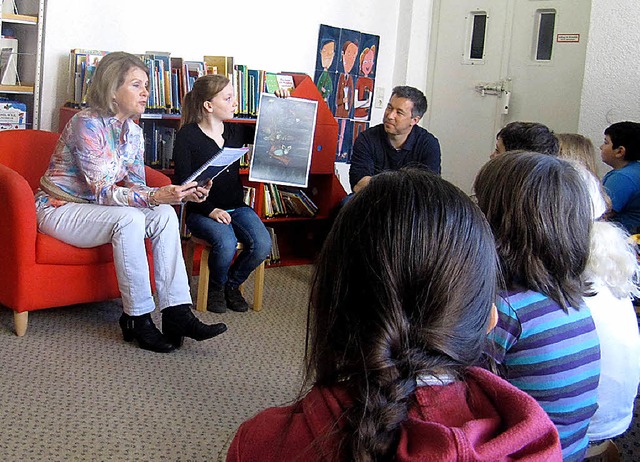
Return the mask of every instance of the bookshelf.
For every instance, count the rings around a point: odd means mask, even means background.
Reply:
[[[17,46],[16,52],[11,52],[11,57],[7,63],[8,71],[0,82],[0,97],[25,104],[27,113],[26,128],[38,129],[40,124],[40,109],[42,70],[42,56],[44,12],[47,0],[0,0],[1,12],[0,21],[2,37],[2,48]]]
[[[278,216],[266,218],[264,208],[264,183],[250,182],[248,169],[241,169],[241,175],[244,185],[256,188],[254,208],[266,226],[273,228],[277,236],[280,256],[280,262],[275,265],[288,265],[307,264],[313,262],[331,225],[332,213],[346,194],[335,173],[334,166],[336,148],[338,136],[338,125],[330,110],[322,98],[311,78],[304,74],[292,74],[296,89],[290,94],[295,97],[316,100],[318,104],[309,181],[309,186],[303,190],[318,207],[318,213],[313,217],[298,217]],[[175,114],[143,114],[140,119],[141,126],[150,123],[177,129],[179,125],[179,116]],[[67,122],[79,109],[62,107],[59,114],[59,129],[61,132]],[[256,119],[238,118],[230,122],[256,124]],[[165,174],[172,175],[172,169],[161,169]],[[200,258],[196,253],[195,260]]]

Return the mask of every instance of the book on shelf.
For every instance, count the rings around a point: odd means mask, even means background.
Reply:
[[[185,93],[185,88],[183,76],[183,59],[178,57],[171,57],[170,64],[171,68],[171,72],[172,104],[172,113],[181,113],[181,107],[182,99]]]
[[[155,111],[163,113],[167,112],[171,112],[173,96],[172,97],[171,74],[171,58],[169,52],[150,51],[146,51],[141,57],[148,69],[149,75],[149,97],[147,105],[147,110]]]
[[[318,212],[318,207],[312,202],[303,199],[302,191],[295,192],[282,190],[280,193],[289,210],[294,210],[291,214],[304,217],[314,217]]]
[[[195,181],[201,186],[214,179],[227,167],[237,161],[248,151],[248,147],[238,148],[230,148],[226,147],[215,154],[198,169],[193,173],[182,183],[183,185],[190,182]]]
[[[272,244],[271,248],[270,253],[265,262],[267,265],[276,264],[280,262],[280,253],[278,245],[277,236],[273,228],[267,226],[266,228],[271,238]]]
[[[196,79],[201,76],[206,75],[206,64],[202,61],[188,61],[184,60],[183,63],[184,84],[185,94],[191,90]]]
[[[176,129],[171,127],[160,124],[154,119],[147,119],[141,121],[144,136],[145,146],[144,160],[147,165],[157,168],[168,169],[173,167],[173,146],[175,142]]]
[[[245,117],[249,116],[248,103],[248,83],[249,79],[246,65],[239,64],[235,64],[233,71],[233,81],[234,91],[238,104],[236,110],[236,116],[241,117]]]
[[[206,74],[218,74],[223,75],[229,78],[233,74],[234,64],[234,58],[230,56],[218,56],[204,55],[203,59],[206,65]]]
[[[101,59],[107,54],[107,51],[99,50],[80,49],[70,49],[69,68],[69,87],[68,92],[70,103],[77,107],[86,104],[86,93],[96,68]]]
[[[248,151],[241,157],[240,162],[240,168],[248,168],[250,164],[251,158],[253,154],[253,144],[249,144],[245,145],[248,149]]]
[[[300,189],[288,188],[269,183],[263,183],[264,193],[264,199],[263,208],[265,218],[270,218],[278,216],[299,217],[313,217],[317,215],[319,209],[315,203]]]

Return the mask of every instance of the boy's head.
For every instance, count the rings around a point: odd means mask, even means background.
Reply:
[[[507,151],[522,150],[556,156],[558,155],[559,145],[558,141],[553,132],[546,126],[540,123],[522,122],[510,122],[499,131],[496,137],[496,149],[491,157],[495,157]]]
[[[605,146],[607,143],[607,136],[613,151],[623,148],[619,151],[622,155],[621,159],[627,161],[635,161],[640,160],[640,123],[627,121],[611,124],[604,132],[605,136]]]

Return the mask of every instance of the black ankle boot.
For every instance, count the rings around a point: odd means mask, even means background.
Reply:
[[[226,306],[231,310],[237,312],[244,312],[248,311],[249,307],[240,290],[239,287],[235,286],[226,285],[224,290],[225,294],[226,302]]]
[[[131,316],[123,313],[119,321],[120,326],[122,330],[124,341],[129,342],[136,340],[141,348],[156,352],[165,353],[173,351],[175,347],[155,326],[149,314],[137,316]]]
[[[217,313],[225,313],[227,310],[227,301],[226,301],[224,288],[221,286],[217,286],[210,284],[208,291],[207,306],[207,311]]]
[[[183,341],[183,337],[188,337],[198,341],[209,339],[223,333],[228,329],[225,323],[218,323],[210,325],[202,323],[192,312],[190,305],[179,305],[162,309],[163,332],[167,339],[176,347],[180,347]]]

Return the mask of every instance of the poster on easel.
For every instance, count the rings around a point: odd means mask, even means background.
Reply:
[[[308,179],[310,170],[317,111],[317,101],[292,97],[280,98],[263,92],[260,97],[260,109],[257,120],[253,154],[249,169],[249,181],[271,183],[304,188],[308,186]]]

